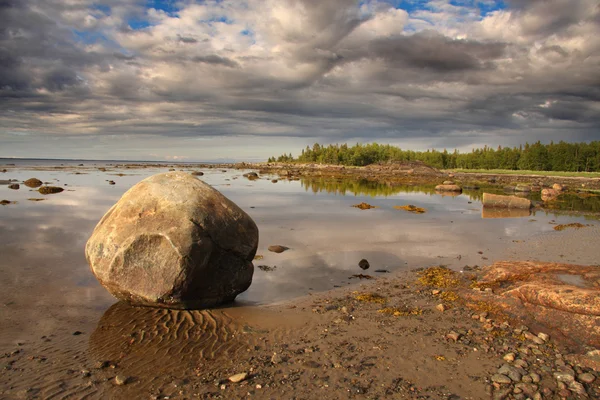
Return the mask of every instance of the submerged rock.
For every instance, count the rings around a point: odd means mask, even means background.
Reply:
[[[362,202],[359,204],[353,205],[352,207],[358,208],[362,210],[365,210],[373,208],[378,208],[375,206],[373,206],[367,203],[363,202]]]
[[[36,188],[42,186],[43,182],[40,180],[36,178],[31,178],[23,182],[26,186],[32,188]]]
[[[204,174],[204,173],[199,171],[195,171],[191,173],[191,175],[196,176],[203,176]]]
[[[16,183],[15,183],[8,185],[8,188],[11,189],[16,190],[20,189],[20,185]]]
[[[252,262],[258,243],[258,228],[252,219],[235,204],[213,188],[189,174],[181,172],[169,172],[155,175],[143,180],[127,191],[99,222],[86,245],[86,257],[93,272],[103,286],[117,298],[136,304],[173,308],[195,308],[210,307],[234,300],[236,296],[250,287],[254,268]]]

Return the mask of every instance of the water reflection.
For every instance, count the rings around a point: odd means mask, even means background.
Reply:
[[[204,169],[201,179],[214,186],[248,213],[256,222],[260,231],[259,253],[265,257],[259,263],[278,267],[273,271],[255,270],[252,287],[238,298],[241,303],[270,303],[348,284],[350,275],[362,272],[358,267],[359,259],[366,258],[371,264],[370,275],[377,269],[395,270],[441,264],[456,268],[506,258],[506,248],[515,240],[521,240],[543,232],[553,232],[550,220],[560,223],[579,222],[581,218],[538,212],[533,223],[526,218],[503,218],[483,219],[479,200],[483,190],[467,190],[457,197],[445,197],[435,193],[434,186],[398,186],[367,181],[312,178],[295,181],[282,180],[273,185],[268,177],[252,181],[237,179],[246,171]],[[85,174],[75,174],[73,170],[12,170],[6,173],[6,179],[16,179],[20,182],[33,177],[67,188],[63,193],[44,196],[25,187],[13,191],[1,185],[2,198],[18,202],[0,208],[0,303],[5,305],[0,322],[4,328],[0,333],[0,344],[13,343],[28,335],[40,336],[75,321],[79,324],[95,323],[102,312],[114,301],[92,276],[84,256],[84,245],[96,223],[126,190],[145,177],[169,168],[120,169],[114,166],[103,172],[95,167],[86,169],[80,167]],[[587,207],[600,211],[597,197],[560,198],[555,206],[567,209]],[[413,214],[392,208],[406,203],[427,209],[425,214]],[[275,243],[291,247],[284,254],[273,254],[266,249]],[[379,208],[364,211],[350,207],[364,201]],[[34,202],[26,199],[43,197],[46,201]],[[115,180],[116,185],[108,185],[107,179]],[[484,249],[486,260],[479,253]]]
[[[509,209],[503,208],[482,208],[481,217],[485,219],[496,218],[519,218],[528,217],[531,215],[531,211],[528,209],[521,209],[513,208]]]

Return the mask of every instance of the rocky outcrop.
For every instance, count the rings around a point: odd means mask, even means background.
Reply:
[[[510,196],[498,195],[488,193],[484,193],[482,202],[484,208],[511,208],[530,209],[532,205],[531,201],[527,199],[514,196]]]
[[[534,262],[497,262],[483,269],[482,276],[476,285],[493,288],[494,297],[485,299],[499,304],[506,313],[523,322],[535,326],[542,326],[564,338],[573,345],[584,347],[589,346],[600,347],[600,276],[600,269],[596,266],[583,266],[567,264]]]
[[[174,308],[199,308],[210,307],[231,301],[250,286],[253,274],[253,260],[258,244],[258,228],[252,219],[236,205],[216,190],[189,174],[181,172],[170,172],[151,176],[132,187],[106,214],[97,225],[86,246],[86,257],[93,272],[103,286],[116,297],[134,304]]]

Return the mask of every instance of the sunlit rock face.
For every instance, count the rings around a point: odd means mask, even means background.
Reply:
[[[252,262],[258,243],[258,228],[252,219],[235,204],[216,190],[189,174],[181,172],[169,172],[155,175],[143,180],[134,186],[105,214],[96,227],[86,245],[86,257],[93,272],[102,285],[116,297],[134,304],[173,308],[207,308],[231,301],[250,286],[254,268]]]

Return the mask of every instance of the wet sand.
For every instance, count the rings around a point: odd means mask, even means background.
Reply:
[[[491,336],[485,327],[488,317],[472,319],[474,312],[459,302],[451,302],[443,313],[436,309],[441,299],[417,282],[413,264],[388,274],[372,273],[374,280],[348,280],[349,275],[363,272],[353,262],[362,252],[347,255],[349,267],[339,275],[354,285],[322,291],[274,304],[256,305],[243,301],[216,310],[184,311],[138,308],[115,302],[103,289],[90,284],[87,268],[68,270],[78,285],[63,284],[53,263],[62,258],[76,260],[85,240],[67,229],[43,228],[49,223],[39,220],[38,237],[16,230],[10,235],[4,265],[16,265],[16,270],[2,270],[4,286],[0,340],[1,367],[0,399],[95,398],[296,398],[300,399],[379,398],[483,399],[497,393],[490,379],[504,362],[502,357],[522,345],[518,335]],[[449,264],[457,271],[466,265],[486,264],[498,259],[567,262],[588,265],[598,265],[600,249],[590,243],[600,243],[600,226],[593,220],[589,228],[556,231],[545,221],[546,229],[511,240],[510,235],[496,248],[480,248],[477,243],[451,242],[442,252],[433,250],[438,242],[449,238],[425,233],[410,242],[430,252],[430,265]],[[566,356],[570,350],[557,341],[541,347],[543,354],[526,356],[530,371],[547,377],[544,366],[556,368],[557,353]],[[64,224],[85,224],[90,230],[95,222],[79,204],[73,204],[73,214]],[[385,298],[385,304],[356,299],[362,294],[377,294]],[[552,398],[560,390],[547,379],[538,388],[549,387],[554,393],[543,398]],[[232,383],[227,378],[238,373],[249,374],[242,382]],[[600,394],[598,379],[587,387],[589,394]],[[343,237],[335,243],[344,244],[343,226],[330,227]],[[279,283],[265,279],[260,286],[262,290]],[[380,312],[385,308],[404,312],[409,315]],[[35,218],[35,207],[41,204],[32,203],[28,216]],[[386,214],[370,214],[383,224]],[[320,254],[321,261],[328,249],[309,249]],[[27,240],[35,240],[39,246],[26,246]],[[294,253],[283,253],[278,264]],[[517,325],[504,329],[510,333]],[[309,256],[305,263],[315,263]],[[42,289],[40,281],[49,283]]]
[[[133,307],[118,302],[107,310],[94,327],[68,320],[51,334],[25,340],[5,349],[6,353],[2,358],[4,369],[0,382],[0,398],[240,398],[248,396],[259,398],[382,398],[481,399],[490,397],[490,378],[503,363],[502,356],[522,344],[510,336],[489,340],[489,334],[480,321],[471,318],[473,311],[455,302],[448,311],[440,312],[435,308],[441,300],[418,283],[415,272],[405,272],[390,278],[380,278],[349,288],[343,288],[270,306],[234,307],[202,311],[183,311]],[[600,228],[596,226],[574,231],[554,232],[531,239],[528,243],[516,243],[509,253],[513,259],[536,258],[551,261],[575,258],[592,261],[597,260],[598,250],[580,243],[600,238]],[[568,354],[569,350],[561,347],[561,343],[550,342],[531,367],[543,376],[542,366],[552,366],[557,354]],[[401,310],[423,310],[420,315],[396,316],[378,311],[390,307]],[[356,300],[359,294],[377,294],[386,299],[386,304]],[[238,373],[247,373],[248,377],[240,383],[230,383],[227,378]],[[600,394],[600,386],[589,385],[591,392]],[[462,337],[457,341],[447,336],[453,331]],[[126,380],[124,385],[116,384],[117,376]],[[84,331],[72,330],[79,325]]]

